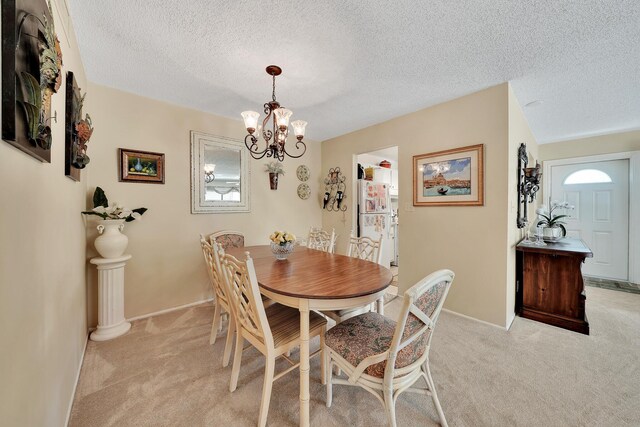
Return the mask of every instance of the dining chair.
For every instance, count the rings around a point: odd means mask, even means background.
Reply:
[[[216,340],[218,332],[222,323],[222,317],[223,313],[230,314],[229,300],[227,296],[226,287],[224,283],[219,262],[211,244],[206,239],[203,235],[200,235],[200,242],[206,264],[210,282],[215,294],[215,303],[214,315],[209,342],[212,346]],[[227,334],[223,358],[223,367],[228,366],[230,360],[231,350],[233,343],[233,337],[235,329],[235,322],[229,317]]]
[[[387,414],[388,424],[392,427],[396,427],[395,410],[395,403],[400,393],[407,391],[430,395],[442,426],[447,426],[446,420],[435,390],[435,385],[429,368],[429,352],[435,326],[455,275],[451,270],[439,270],[425,277],[405,292],[403,304],[397,323],[377,313],[372,312],[353,317],[331,328],[325,335],[325,364],[327,368],[326,404],[329,408],[332,403],[332,384],[359,386],[371,393],[384,405]],[[348,379],[333,378],[333,369],[335,365],[347,375]],[[427,384],[427,389],[412,387],[420,378],[424,378]]]
[[[380,264],[382,256],[382,233],[377,240],[367,237],[355,237],[353,230],[350,235],[349,245],[347,255],[351,257],[362,259]]]
[[[238,231],[225,230],[221,230],[213,233],[208,236],[210,243],[216,242],[222,246],[225,250],[231,247],[236,248],[240,248],[245,246],[245,238],[243,233]]]
[[[319,250],[330,253],[334,253],[335,249],[336,238],[335,229],[332,229],[331,234],[321,228],[311,227],[308,235],[307,242],[307,247],[310,249],[314,249]]]
[[[356,237],[353,230],[350,235],[348,250],[347,255],[351,257],[362,259],[380,264],[382,255],[382,234],[380,234],[379,239],[375,240],[368,237]],[[373,306],[367,306],[341,310],[323,311],[322,313],[338,323],[356,315],[369,311]]]
[[[236,321],[237,331],[232,373],[229,389],[232,393],[237,387],[244,342],[246,340],[264,355],[266,359],[262,398],[260,406],[258,426],[262,427],[266,424],[273,382],[300,366],[290,359],[287,354],[291,349],[300,345],[300,315],[297,309],[275,303],[266,308],[261,303],[261,296],[253,262],[248,251],[246,254],[246,261],[241,261],[229,254],[225,254],[224,249],[217,245],[216,250],[220,260],[229,296],[232,313]],[[321,374],[322,384],[326,383],[324,348],[324,337],[326,330],[326,319],[314,312],[309,312],[309,338],[320,336],[321,348],[310,356],[321,355]],[[281,356],[293,365],[274,376],[275,360]]]

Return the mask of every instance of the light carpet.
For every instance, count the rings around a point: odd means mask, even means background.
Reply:
[[[450,426],[640,426],[640,295],[588,287],[587,311],[592,335],[586,336],[518,317],[509,331],[443,312],[435,333],[431,355],[432,372],[444,411]],[[70,426],[248,426],[256,425],[263,379],[264,359],[254,348],[244,352],[238,390],[229,394],[228,385],[231,367],[221,368],[224,339],[219,338],[213,347],[208,344],[213,307],[202,305],[134,322],[131,331],[124,336],[108,342],[89,342],[73,406]],[[320,383],[319,358],[311,362],[311,424],[315,426],[385,426],[385,413],[379,402],[365,390],[335,385],[332,408],[325,408],[325,389]],[[268,422],[272,426],[298,426],[298,374],[293,372],[274,383]],[[397,401],[398,426],[437,426],[437,418],[430,397],[405,393]],[[399,309],[401,297],[387,304],[387,315],[394,318]],[[276,366],[277,371],[288,365],[281,360]]]

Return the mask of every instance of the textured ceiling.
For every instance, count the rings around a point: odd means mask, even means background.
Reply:
[[[263,103],[271,98],[271,81],[264,71],[266,64],[279,64],[285,72],[277,81],[277,100],[294,111],[294,118],[308,120],[308,137],[324,140],[510,80],[521,104],[544,101],[523,109],[539,143],[640,128],[640,1],[636,0],[459,0],[329,1],[289,0],[267,1],[239,0],[221,1],[199,0],[68,0],[88,78],[93,82],[240,120],[239,112],[248,109],[260,111]]]

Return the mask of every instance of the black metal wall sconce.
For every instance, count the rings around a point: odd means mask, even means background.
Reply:
[[[323,209],[330,211],[341,211],[343,212],[347,210],[347,206],[344,202],[347,196],[345,195],[346,183],[345,185],[346,178],[341,172],[339,167],[331,168],[327,176],[324,180],[325,187],[325,191],[323,199]]]
[[[522,143],[518,150],[518,201],[517,224],[517,228],[525,228],[528,223],[527,208],[528,204],[533,202],[540,187],[540,181],[542,176],[540,164],[537,161],[535,167],[527,167],[528,159],[526,144]]]

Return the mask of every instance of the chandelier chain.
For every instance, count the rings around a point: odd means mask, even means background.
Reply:
[[[273,81],[272,90],[272,98],[273,102],[276,102],[276,97],[275,92],[276,84],[275,82],[276,78],[275,74],[273,75],[272,76]]]

